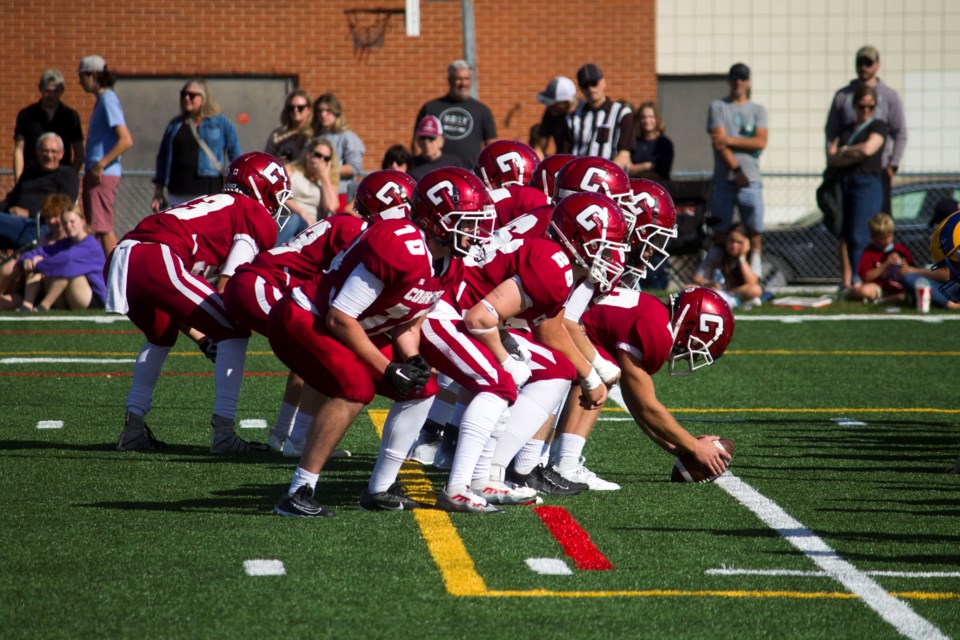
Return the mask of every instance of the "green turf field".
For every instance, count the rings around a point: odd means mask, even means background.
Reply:
[[[687,380],[656,374],[660,398],[692,432],[724,435],[738,444],[730,476],[712,485],[671,485],[671,463],[611,401],[586,449],[589,467],[624,489],[545,501],[563,511],[517,507],[497,517],[431,511],[362,513],[355,503],[376,455],[378,412],[364,413],[343,444],[354,456],[329,462],[318,489],[339,516],[318,522],[279,518],[270,511],[289,481],[295,462],[272,453],[232,460],[207,453],[213,392],[212,366],[186,339],[170,354],[148,423],[173,448],[157,455],[115,451],[134,356],[143,340],[128,322],[96,322],[98,315],[30,318],[0,313],[0,574],[0,637],[7,638],[826,638],[960,637],[960,476],[942,473],[960,453],[960,405],[954,382],[960,372],[960,322],[935,314],[920,322],[912,312],[842,320],[820,310],[795,323],[789,312],[764,309],[740,316],[728,355]],[[261,337],[251,344],[239,418],[273,421],[286,375]],[[443,482],[442,473],[412,464],[402,477],[412,489]],[[557,539],[541,518],[559,512],[581,528]],[[282,575],[248,575],[246,561],[265,560]],[[606,570],[577,566],[587,551],[607,560]],[[538,558],[564,576],[538,573],[527,564]],[[267,431],[241,430],[247,438],[265,440]]]

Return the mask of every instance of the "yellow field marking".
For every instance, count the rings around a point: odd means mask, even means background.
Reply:
[[[447,512],[432,509],[417,509],[412,512],[439,571],[449,595],[460,597],[537,597],[584,598],[677,597],[771,598],[818,599],[858,599],[855,594],[843,592],[761,591],[751,590],[625,590],[559,591],[539,589],[523,590],[489,590],[476,569],[474,563]],[[418,463],[405,462],[400,473],[400,480],[409,496],[421,503],[433,505],[435,501],[435,490]],[[960,593],[928,592],[891,592],[892,596],[912,599],[945,600],[960,599]],[[388,411],[371,409],[368,413],[378,435],[382,437],[382,430]]]

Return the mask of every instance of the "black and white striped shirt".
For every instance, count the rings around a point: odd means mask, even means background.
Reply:
[[[565,148],[562,152],[582,156],[594,156],[613,160],[620,151],[632,151],[635,145],[634,129],[631,108],[608,98],[599,108],[593,109],[586,103],[581,104],[574,113],[567,116]]]

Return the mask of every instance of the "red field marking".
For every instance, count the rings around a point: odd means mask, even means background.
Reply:
[[[602,571],[615,569],[613,565],[593,543],[589,535],[569,513],[565,508],[557,506],[538,506],[534,510],[560,544],[565,552],[575,563],[578,569]]]
[[[0,330],[0,335],[132,335],[139,334],[140,330],[64,330]]]
[[[0,372],[0,377],[60,377],[71,378],[94,377],[132,377],[132,371],[125,371],[123,372],[99,372],[93,373],[89,372],[79,373],[49,372]],[[212,372],[174,372],[170,373],[160,373],[164,377],[211,377],[215,374]],[[289,372],[254,372],[246,371],[243,375],[253,377],[276,377],[287,376]]]

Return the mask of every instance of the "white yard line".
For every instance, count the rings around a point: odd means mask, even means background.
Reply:
[[[267,423],[265,419],[244,419],[240,421],[239,427],[245,429],[267,429]]]
[[[705,575],[736,576],[781,576],[804,577],[832,577],[825,571],[801,570],[773,569],[740,569],[729,567],[723,567],[715,569],[706,569]],[[878,571],[863,571],[864,574],[872,576],[903,578],[920,578],[924,579],[937,578],[955,578],[960,577],[960,572],[912,572],[876,570]]]
[[[268,576],[285,575],[285,568],[282,560],[268,559],[256,559],[244,561],[243,565],[246,574],[252,576]]]
[[[572,575],[572,571],[564,560],[555,558],[527,558],[525,561],[526,565],[533,571],[541,575]]]
[[[61,420],[42,420],[37,422],[36,427],[38,429],[62,429],[65,423]]]
[[[948,640],[947,636],[930,622],[918,614],[906,603],[892,596],[873,579],[842,558],[817,535],[751,486],[728,471],[714,483],[754,513],[757,517],[805,555],[827,575],[835,579],[877,613],[901,634],[913,640]],[[622,408],[627,409],[617,387],[617,394],[611,390],[610,397]]]
[[[123,363],[132,364],[136,360],[132,358],[119,359],[101,358],[62,358],[40,357],[8,357],[6,358],[0,358],[0,364],[49,364],[72,363],[95,364],[108,364]]]

